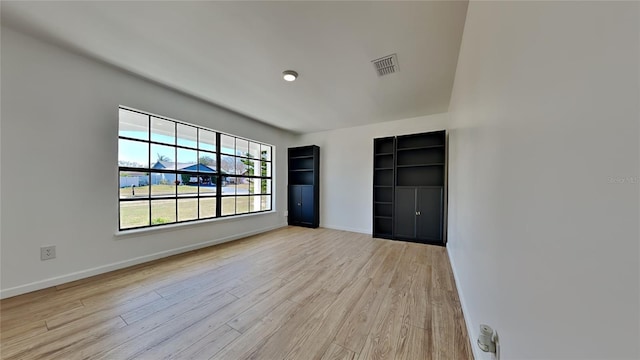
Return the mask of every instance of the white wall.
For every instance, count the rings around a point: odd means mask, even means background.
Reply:
[[[39,41],[3,26],[1,47],[2,59],[1,205],[2,220],[1,237],[1,296],[6,297],[200,246],[205,243],[219,242],[285,225],[286,195],[286,150],[292,135],[141,79],[111,67]],[[272,144],[276,146],[276,189],[275,208],[277,212],[232,219],[125,237],[114,237],[118,222],[117,165],[118,105],[125,105]],[[42,262],[39,258],[40,245],[57,245],[57,259]],[[70,178],[82,181],[65,181]]]
[[[477,338],[479,324],[485,323],[497,328],[501,336],[502,359],[640,359],[639,258],[639,79],[639,4],[635,2],[470,2],[450,108],[449,167],[449,249],[472,339]]]
[[[447,114],[442,114],[433,115],[328,131],[306,134],[297,139],[298,145],[318,145],[320,149],[320,226],[329,228],[366,233],[372,233],[373,165],[373,139],[379,137],[410,134],[445,129],[447,125]]]

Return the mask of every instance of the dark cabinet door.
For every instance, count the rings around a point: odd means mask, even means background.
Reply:
[[[314,190],[312,186],[300,186],[300,195],[301,199],[300,212],[300,218],[299,216],[300,222],[311,225],[314,221],[314,211],[315,207],[314,202]]]
[[[310,225],[314,224],[315,211],[314,196],[314,187],[305,185],[289,186],[289,224],[299,224]]]
[[[417,239],[442,241],[443,207],[443,188],[439,187],[434,188],[417,188],[417,227]]]
[[[294,224],[299,222],[302,216],[302,197],[301,186],[289,186],[289,204],[288,209],[289,213],[288,218],[290,224]]]
[[[425,242],[443,242],[443,235],[443,187],[397,187],[395,193],[395,212],[394,217],[395,223],[394,236],[400,239],[412,241]]]
[[[395,223],[395,236],[403,238],[416,238],[416,189],[411,187],[407,188],[401,187],[397,187],[395,193],[395,217],[394,215]]]

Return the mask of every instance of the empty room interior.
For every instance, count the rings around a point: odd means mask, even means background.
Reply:
[[[301,359],[416,359],[640,359],[640,1],[7,1],[0,1],[0,359]]]

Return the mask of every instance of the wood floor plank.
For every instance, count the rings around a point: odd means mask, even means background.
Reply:
[[[327,350],[323,355],[320,360],[353,360],[356,354],[352,351],[334,343],[332,343]]]
[[[46,300],[54,302],[63,302],[72,299],[81,299],[84,305],[97,305],[106,303],[126,301],[151,291],[166,284],[181,281],[195,273],[204,271],[203,269],[209,270],[213,267],[211,263],[211,255],[200,254],[196,252],[190,252],[186,254],[175,255],[162,260],[153,262],[149,265],[143,266],[139,265],[109,273],[92,277],[82,285],[62,289]],[[204,262],[207,267],[201,266]]]
[[[405,309],[405,316],[408,317],[410,324],[426,330],[431,330],[432,320],[432,312],[433,304],[435,300],[433,291],[430,286],[432,282],[432,266],[421,264],[417,269],[412,279],[409,290],[408,299],[408,305]]]
[[[49,287],[51,288],[42,289],[18,296],[13,297],[4,299],[0,302],[0,311],[8,311],[14,308],[19,307],[23,307],[27,306],[31,304],[39,304],[43,298],[49,298],[55,295],[57,291],[56,287]]]
[[[286,280],[290,280],[296,276],[303,271],[311,269],[317,267],[318,259],[325,259],[331,251],[331,247],[326,245],[321,247],[314,249],[306,253],[304,257],[291,266],[287,268],[283,268],[278,272],[277,277]]]
[[[227,306],[216,318],[219,323],[225,323],[230,325],[232,320],[238,317],[267,298],[272,300],[266,305],[265,310],[267,312],[276,307],[286,299],[286,295],[289,290],[281,290],[284,285],[289,284],[286,282],[282,283],[281,279],[274,279],[274,280],[257,289]],[[280,294],[285,294],[284,297]]]
[[[404,243],[403,246],[395,246],[390,248],[387,253],[384,259],[373,273],[371,276],[372,284],[377,287],[383,288],[389,286],[401,258],[406,250],[406,246]]]
[[[212,297],[225,292],[237,285],[237,280],[232,280],[227,282],[223,282],[213,287],[203,289],[196,291],[179,293],[166,297],[161,297],[155,300],[128,311],[122,311],[121,316],[128,324],[132,324],[136,322],[151,316],[166,309],[176,306],[174,309],[188,309],[189,306],[196,307],[207,301]]]
[[[281,287],[266,296],[261,300],[240,314],[232,320],[228,322],[228,325],[240,332],[244,333],[247,329],[257,322],[267,313],[277,305],[286,300],[292,300],[293,295],[297,292],[301,291],[315,283],[315,280],[321,271],[306,271],[298,277],[289,282],[285,282]]]
[[[455,284],[449,261],[444,248],[431,249],[429,260],[429,263],[432,264],[433,270],[432,275],[433,287],[439,289],[451,291],[455,291]]]
[[[436,301],[433,306],[433,314],[431,327],[433,330],[433,341],[436,345],[433,354],[433,359],[449,359],[453,357],[457,359],[472,359],[472,355],[464,322],[457,319],[463,319],[462,315],[462,311],[459,304],[446,301]],[[447,298],[451,295],[443,295],[442,300]],[[441,291],[449,292],[446,290],[435,290],[436,292]]]
[[[80,324],[76,324],[71,327],[64,327],[49,331],[36,337],[27,338],[20,341],[3,346],[2,351],[2,358],[7,360],[12,359],[39,359],[51,356],[59,352],[66,350],[69,346],[80,343],[86,339],[103,334],[107,334],[127,326],[121,318],[117,317],[99,323],[90,318],[88,318]]]
[[[144,333],[144,336],[138,336],[132,335],[128,341],[100,355],[99,358],[108,359],[126,359],[138,356],[148,349],[158,346],[162,343],[168,341],[172,338],[181,334],[187,329],[196,324],[200,324],[205,329],[212,327],[217,328],[221,324],[206,321],[208,314],[214,313],[221,308],[237,299],[238,298],[226,293],[220,295],[210,299],[207,303],[200,307],[192,309],[181,315],[170,322],[166,322]]]
[[[417,261],[421,248],[417,248],[412,244],[407,244],[404,251],[401,255],[398,265],[389,282],[389,287],[398,290],[410,287],[410,285],[419,265]]]
[[[320,358],[327,348],[331,345],[332,341],[347,315],[350,314],[366,287],[370,284],[371,280],[366,278],[359,278],[354,280],[342,293],[338,294],[336,301],[331,304],[319,318],[313,321],[318,322],[317,326],[306,332],[299,334],[300,339],[290,351],[286,355],[282,360],[292,360],[305,358],[311,360]]]
[[[167,324],[176,333],[183,328],[200,320],[209,313],[218,311],[226,305],[238,299],[229,294],[223,292],[212,294],[208,297],[197,299],[191,302],[184,302],[169,307],[141,320],[128,325],[116,333],[85,345],[82,349],[74,350],[81,358],[103,358],[109,351],[123,346],[122,353],[130,354],[139,351],[147,350],[144,346],[149,345],[148,341],[155,341],[164,332],[156,332],[154,336],[149,335],[163,325],[163,330],[167,330]],[[136,341],[141,337],[147,339],[142,341]],[[160,342],[167,339],[159,338]]]
[[[205,248],[0,301],[0,358],[5,359],[209,359],[303,359],[472,359],[471,348],[446,249],[441,247],[377,239],[367,235],[335,230],[287,227],[236,241]]]
[[[388,290],[384,288],[380,289],[375,286],[370,282],[362,294],[355,306],[352,312],[348,315],[335,338],[335,342],[340,345],[357,353],[359,353],[364,345],[372,326],[374,320],[379,310],[383,300]]]
[[[388,241],[373,239],[375,241],[381,244],[378,248],[369,255],[367,261],[363,267],[356,273],[355,277],[361,277],[365,276],[371,278],[377,271],[382,265],[382,263],[389,252],[393,245]]]
[[[359,245],[359,251],[355,254],[349,255],[349,266],[345,266],[334,274],[334,279],[333,283],[326,287],[327,290],[339,293],[356,278],[360,278],[356,275],[362,271],[363,267],[367,264],[372,254],[378,250],[382,244],[382,242],[375,242],[367,241],[366,243],[362,242]]]
[[[285,300],[277,306],[257,323],[218,353],[212,355],[209,359],[221,359],[219,360],[233,359],[237,360],[246,358],[259,347],[263,345],[266,340],[294,315],[303,306],[288,300]]]
[[[421,328],[410,325],[406,327],[406,332],[398,339],[398,343],[396,349],[395,359],[400,360],[411,360],[425,358],[430,359],[432,358],[433,342],[432,332]]]
[[[51,304],[47,306],[46,301],[42,301],[41,306],[28,306],[15,308],[9,311],[2,311],[2,319],[0,323],[0,328],[5,329],[9,329],[20,326],[28,322],[34,322],[44,320],[56,314],[74,309],[79,308],[84,306],[80,300],[75,300],[57,304]]]
[[[208,321],[204,319],[190,326],[161,342],[147,348],[147,350],[135,356],[135,358],[144,359],[166,359],[170,358],[175,354],[179,353],[193,346],[200,339],[207,336],[212,333],[222,335],[220,336],[231,335],[226,337],[229,342],[241,334],[224,324],[221,325],[214,321]],[[217,345],[221,349],[227,344],[219,343]]]
[[[107,319],[116,317],[125,312],[136,309],[161,298],[161,296],[154,292],[149,292],[141,296],[122,303],[114,303],[104,306],[89,307],[85,306],[73,309],[69,311],[57,314],[49,318],[45,321],[48,329],[51,330],[65,325],[84,318],[91,316],[98,321],[101,319]]]
[[[326,291],[322,291],[314,296],[310,301],[306,303],[295,313],[275,332],[260,346],[248,356],[243,358],[248,360],[269,359],[283,359],[287,353],[289,353],[298,342],[305,338],[317,328],[327,314],[326,310],[333,302],[337,298],[337,294]]]
[[[172,354],[167,358],[171,359],[207,359],[216,354],[236,339],[242,334],[227,325],[222,325],[213,331],[205,335],[195,342],[188,345],[184,349]]]
[[[287,282],[287,281],[278,277],[268,276],[261,276],[247,281],[243,281],[238,285],[229,290],[228,292],[237,297],[240,298],[244,297],[253,292],[257,289],[264,286],[265,283],[274,282],[282,286]]]
[[[360,353],[358,359],[373,359],[377,360],[394,359],[395,357],[398,344],[398,339],[402,334],[403,320],[404,318],[403,313],[406,302],[407,296],[406,292],[392,289],[388,289],[386,295],[374,321],[370,332]]]
[[[23,339],[39,335],[44,333],[48,331],[46,324],[44,320],[38,321],[25,323],[21,325],[16,325],[9,328],[3,327],[0,332],[0,356],[1,354],[1,349],[8,343],[13,340],[18,339]]]
[[[153,265],[147,266],[141,271],[136,270],[134,274],[123,276],[107,277],[108,281],[97,281],[97,283],[88,285],[89,289],[84,293],[77,294],[85,287],[71,290],[75,293],[63,292],[67,296],[80,297],[85,305],[92,305],[96,302],[106,302],[121,301],[125,299],[138,296],[143,293],[161,288],[165,286],[189,280],[202,275],[224,265],[238,261],[247,261],[261,255],[260,253],[277,247],[296,233],[296,231],[287,231],[283,236],[268,242],[252,244],[244,239],[231,243],[222,244],[214,247],[191,251],[188,256],[176,255],[171,257],[166,261],[158,261]],[[256,241],[261,239],[269,233],[255,236]]]

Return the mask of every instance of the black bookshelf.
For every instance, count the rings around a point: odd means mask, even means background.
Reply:
[[[319,226],[319,147],[314,145],[307,146],[288,148],[288,221],[289,225],[303,226],[307,227],[316,228]]]
[[[388,137],[386,138],[374,139],[374,169],[373,184],[374,188],[373,199],[373,236],[381,238],[392,238],[393,234],[393,210],[394,188],[394,172],[395,156],[394,152],[395,144],[395,137]]]
[[[424,133],[374,139],[374,173],[373,236],[377,237],[443,245],[445,244],[444,228],[446,163],[446,131]]]

